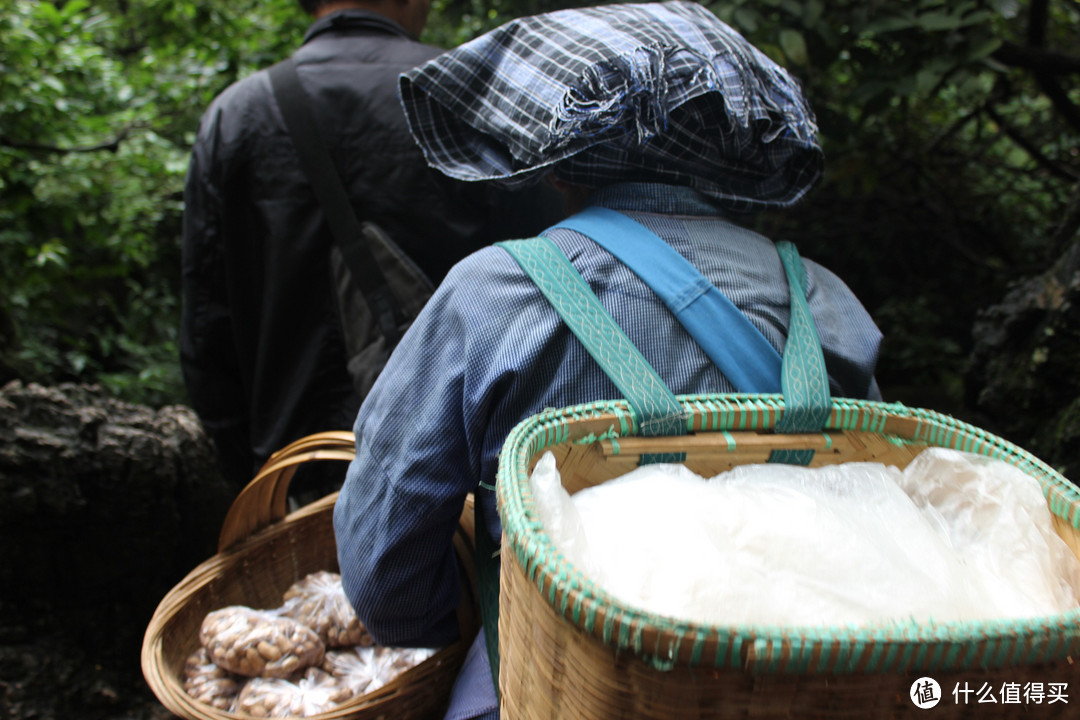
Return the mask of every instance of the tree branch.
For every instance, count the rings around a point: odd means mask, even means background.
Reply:
[[[1080,108],[1069,97],[1067,92],[1054,77],[1046,73],[1036,72],[1035,77],[1041,88],[1055,108],[1074,129],[1080,132]]]
[[[1080,131],[1080,109],[1072,101],[1057,79],[1056,74],[1041,68],[1033,68],[1032,72],[1038,84],[1056,109],[1068,123]],[[1029,9],[1027,35],[1029,49],[1039,52],[1045,52],[1045,48],[1049,21],[1049,0],[1032,0]]]
[[[1080,181],[1074,188],[1070,201],[1070,205],[1062,222],[1054,234],[1049,246],[1062,256],[1060,264],[1066,268],[1070,273],[1080,267],[1080,242],[1070,244],[1073,238],[1080,230]]]
[[[1080,73],[1080,57],[1049,50],[1039,47],[1025,47],[1005,40],[1002,45],[992,54],[993,58],[1008,66],[1018,68],[1055,75],[1076,74]]]
[[[102,151],[117,152],[121,143],[128,137],[134,126],[130,126],[123,129],[115,138],[95,145],[66,147],[22,141],[10,138],[5,135],[0,135],[0,146],[23,150],[53,154],[89,153]]]
[[[1046,30],[1049,20],[1049,9],[1048,11],[1049,0],[1031,0],[1028,13],[1028,22],[1027,33],[1028,45],[1032,47],[1044,47],[1046,38]]]
[[[1044,154],[1032,143],[995,111],[992,106],[987,105],[984,112],[999,126],[1004,134],[1027,153],[1037,163],[1056,177],[1072,182],[1080,181],[1080,174],[1070,168],[1062,166],[1055,162]]]

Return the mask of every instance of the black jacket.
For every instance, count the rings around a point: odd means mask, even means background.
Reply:
[[[181,363],[191,402],[214,442],[228,479],[242,486],[270,454],[295,439],[317,431],[351,428],[361,401],[350,380],[328,263],[333,240],[302,170],[272,93],[267,72],[262,70],[224,90],[204,114],[192,152],[185,194]],[[486,185],[457,183],[428,168],[409,133],[397,94],[397,75],[437,55],[440,50],[419,43],[401,27],[377,14],[349,9],[314,22],[294,57],[318,122],[362,219],[374,220],[437,283],[457,260],[491,241],[532,235],[557,218],[550,196],[542,191],[511,194]]]

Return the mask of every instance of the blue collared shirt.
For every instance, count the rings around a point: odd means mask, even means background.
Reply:
[[[506,436],[518,422],[540,410],[620,397],[618,392],[514,260],[502,248],[488,247],[455,265],[403,339],[360,410],[355,426],[358,448],[336,505],[334,517],[343,585],[358,614],[380,644],[440,646],[456,638],[455,608],[460,587],[452,537],[467,494],[473,492],[484,506],[492,538],[501,534],[493,494],[480,488],[494,485],[499,454]],[[789,315],[787,282],[773,242],[726,219],[703,196],[687,188],[646,184],[616,185],[594,193],[591,203],[627,212],[679,251],[728,297],[781,353]],[[570,230],[558,229],[545,233],[566,254],[615,320],[675,394],[731,392],[731,385],[658,298],[633,273],[590,239]],[[880,398],[873,376],[881,335],[868,313],[839,278],[811,260],[805,260],[808,302],[821,340],[834,396]]]

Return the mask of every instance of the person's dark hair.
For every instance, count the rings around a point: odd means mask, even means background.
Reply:
[[[303,9],[309,14],[314,15],[318,8],[323,5],[328,3],[331,0],[298,0]]]

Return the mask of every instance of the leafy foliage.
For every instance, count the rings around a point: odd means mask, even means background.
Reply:
[[[157,404],[184,399],[176,360],[179,307],[179,236],[186,157],[199,115],[210,99],[230,82],[285,53],[307,22],[293,2],[104,2],[43,2],[16,0],[0,14],[0,224],[0,379],[99,381],[130,399]]]
[[[886,2],[803,0],[736,0],[709,6],[802,80],[819,118],[827,160],[826,180],[805,206],[764,226],[774,235],[793,235],[805,252],[838,271],[867,304],[887,335],[878,379],[901,394],[915,386],[939,388],[938,404],[959,402],[974,317],[979,309],[999,300],[1010,281],[1045,268],[1061,250],[1052,243],[1058,220],[1066,214],[1072,186],[1080,179],[1079,130],[1047,96],[1027,62],[1052,50],[1080,48],[1080,8],[1074,3],[1023,3],[1013,0]],[[1044,6],[1045,41],[1032,41],[1036,6]],[[1072,103],[1076,98],[1076,57],[1059,76],[1073,80]]]
[[[828,160],[826,178],[809,202],[786,214],[760,219],[761,230],[796,240],[803,252],[835,269],[866,302],[888,337],[880,376],[886,387],[933,386],[957,400],[975,312],[1000,298],[1010,280],[1046,268],[1063,251],[1055,232],[1080,174],[1079,87],[1080,5],[1065,0],[727,0],[703,3],[800,78],[817,111]],[[294,0],[10,0],[0,11],[0,379],[97,381],[129,399],[157,405],[186,399],[178,373],[179,253],[183,179],[190,145],[201,111],[229,83],[288,54],[310,23]],[[552,0],[434,0],[425,40],[449,48],[516,16],[583,3]]]

